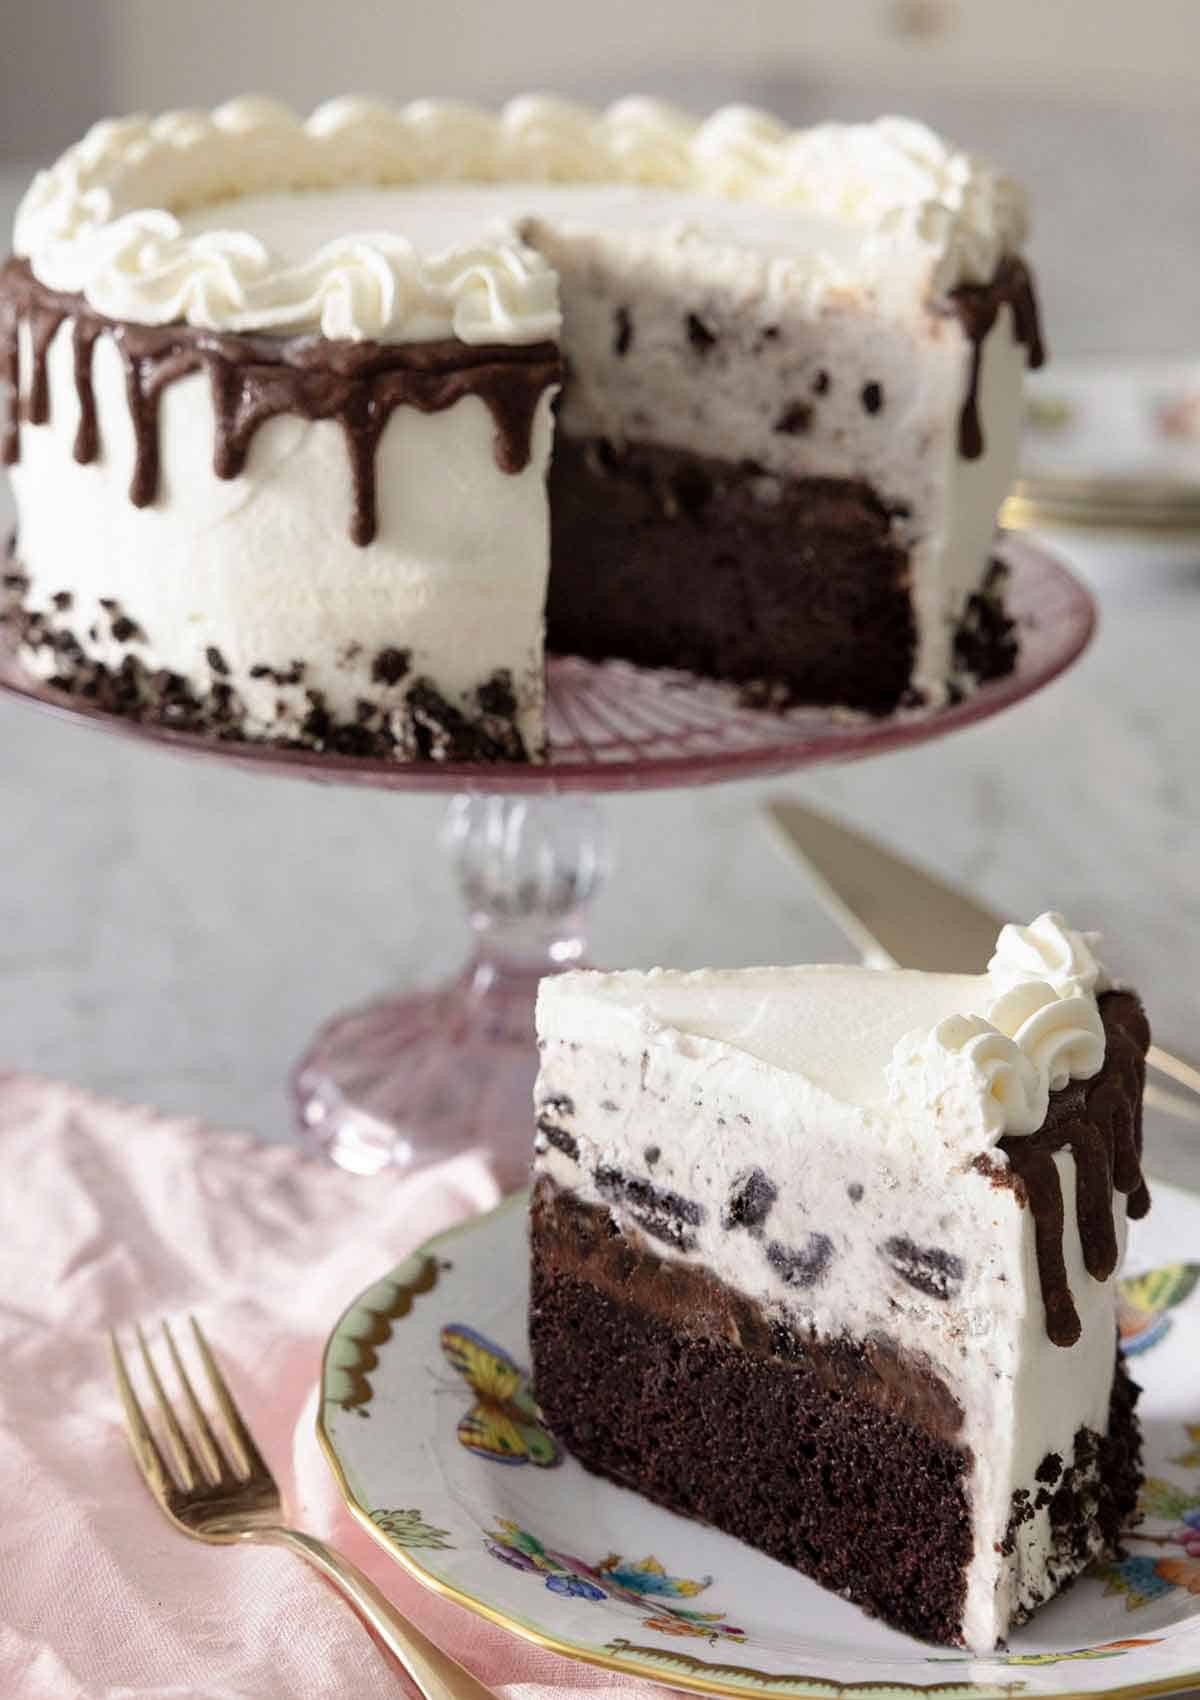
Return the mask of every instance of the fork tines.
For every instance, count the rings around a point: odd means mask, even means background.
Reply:
[[[135,1326],[136,1338],[146,1377],[152,1390],[174,1469],[169,1468],[137,1394],[115,1332],[109,1332],[113,1367],[123,1407],[127,1431],[136,1460],[150,1488],[161,1501],[261,1477],[270,1480],[270,1472],[255,1445],[197,1321],[189,1318],[195,1346],[223,1425],[227,1443],[222,1444],[194,1388],[168,1323],[163,1320],[162,1332],[190,1419],[191,1436],[181,1423],[168,1396],[141,1326]]]

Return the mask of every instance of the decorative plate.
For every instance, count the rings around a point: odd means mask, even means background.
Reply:
[[[1018,527],[1069,527],[1126,531],[1153,538],[1162,549],[1174,535],[1178,546],[1195,552],[1200,530],[1200,364],[1194,361],[1137,361],[1106,359],[1059,362],[1030,380],[1019,482],[1005,512],[1005,522]]]
[[[724,1695],[886,1700],[886,1696],[1147,1696],[1200,1684],[1200,1262],[1200,1198],[1160,1184],[1148,1226],[1137,1225],[1123,1292],[1121,1330],[1140,1382],[1148,1458],[1143,1521],[1124,1559],[1085,1578],[1016,1633],[1008,1653],[983,1659],[917,1642],[870,1619],[854,1606],[729,1537],[677,1517],[584,1472],[540,1426],[526,1373],[524,1194],[432,1241],[362,1295],[337,1324],[325,1351],[318,1432],[341,1490],[357,1518],[421,1582],[517,1634],[567,1656],[683,1688]]]

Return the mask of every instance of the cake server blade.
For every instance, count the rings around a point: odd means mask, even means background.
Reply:
[[[870,967],[902,966],[932,972],[981,973],[994,949],[1002,919],[965,893],[891,852],[878,842],[792,800],[779,798],[765,804],[765,815],[781,848],[805,865],[822,906]],[[1151,1045],[1147,1065],[1200,1096],[1200,1070],[1156,1045]],[[1148,1101],[1182,1119],[1200,1122],[1200,1107],[1194,1100],[1156,1088],[1148,1090]]]
[[[901,966],[932,972],[981,973],[993,953],[1001,920],[961,892],[887,850],[881,844],[791,800],[777,799],[766,803],[767,818],[786,849],[805,863],[823,907],[870,966]]]

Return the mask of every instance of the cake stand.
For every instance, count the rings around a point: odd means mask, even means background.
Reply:
[[[539,977],[583,960],[586,908],[606,877],[611,861],[596,794],[706,784],[867,757],[937,738],[995,715],[1045,686],[1083,651],[1094,627],[1091,595],[1055,559],[1025,541],[1006,537],[1000,551],[1010,568],[1007,605],[1020,630],[1016,671],[950,706],[880,719],[813,708],[780,713],[746,708],[735,688],[673,673],[557,656],[548,663],[548,761],[543,765],[401,764],[205,738],[116,716],[33,680],[9,654],[0,664],[0,689],[8,697],[149,746],[262,773],[322,783],[451,794],[442,840],[457,874],[474,943],[462,972],[441,988],[391,996],[337,1016],[320,1031],[291,1074],[291,1090],[300,1136],[311,1148],[356,1173],[412,1168],[475,1146],[490,1150],[502,1183],[522,1181],[529,1162],[532,1088],[536,1067],[531,1010]]]

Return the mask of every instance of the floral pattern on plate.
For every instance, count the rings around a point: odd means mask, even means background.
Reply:
[[[1189,1594],[1200,1597],[1200,1478],[1185,1486],[1163,1477],[1151,1476],[1144,1482],[1139,1498],[1140,1524],[1125,1537],[1133,1548],[1149,1545],[1162,1550],[1149,1554],[1136,1551],[1100,1570],[1107,1594],[1124,1594],[1127,1611],[1159,1601],[1181,1587]],[[1191,1444],[1183,1453],[1168,1461],[1200,1477],[1200,1424],[1185,1424],[1185,1431]],[[1145,1524],[1169,1523],[1167,1530],[1148,1530]]]
[[[1157,1637],[1119,1639],[1086,1648],[1057,1652],[1029,1653],[998,1653],[990,1656],[988,1662],[1019,1666],[1039,1666],[1052,1665],[1065,1661],[1110,1658],[1122,1655],[1139,1648],[1159,1645],[1161,1638]],[[929,1662],[933,1664],[975,1662],[972,1655],[964,1654],[954,1655],[929,1655]]]
[[[448,1539],[449,1531],[435,1527],[424,1520],[419,1509],[376,1509],[370,1513],[371,1521],[388,1536],[391,1542],[404,1549],[424,1548],[450,1551],[453,1543]]]
[[[670,1576],[653,1555],[632,1563],[613,1553],[593,1564],[546,1546],[535,1536],[511,1522],[497,1518],[495,1532],[484,1541],[487,1552],[510,1567],[542,1577],[546,1589],[565,1596],[590,1600],[617,1599],[643,1612],[649,1600],[656,1608],[651,1616],[642,1619],[642,1626],[664,1633],[700,1637],[714,1643],[720,1640],[745,1641],[745,1631],[723,1620],[722,1612],[694,1610],[668,1603],[679,1598],[694,1598],[711,1586],[711,1576],[699,1581]]]

